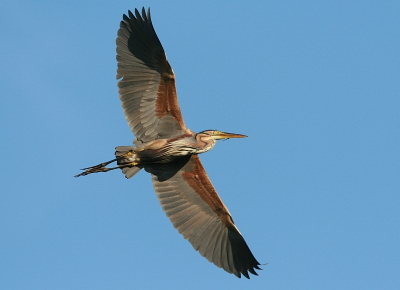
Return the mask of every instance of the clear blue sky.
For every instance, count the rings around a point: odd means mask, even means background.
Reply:
[[[2,1],[0,13],[0,93],[0,155],[0,289],[392,289],[398,289],[400,279],[400,1],[12,1]],[[205,168],[257,259],[266,264],[256,277],[238,279],[211,264],[203,258],[178,234],[162,211],[152,187],[150,176],[143,171],[129,181],[118,171],[73,179],[79,169],[112,159],[116,145],[130,145],[134,138],[124,118],[118,97],[116,82],[115,40],[122,14],[141,6],[151,7],[153,23],[176,75],[179,100],[186,124],[193,130],[215,129],[249,135],[247,139],[234,139],[218,143],[213,150],[201,156]]]

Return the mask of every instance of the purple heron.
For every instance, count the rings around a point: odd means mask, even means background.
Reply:
[[[258,263],[235,224],[227,208],[221,200],[206,173],[198,156],[214,147],[218,139],[242,138],[246,135],[227,133],[215,130],[208,130],[196,133],[187,128],[183,120],[178,102],[175,84],[175,76],[153,27],[149,8],[147,13],[143,7],[141,16],[136,8],[135,15],[129,11],[128,16],[123,15],[116,42],[118,67],[117,72],[120,99],[126,119],[136,138],[133,142],[135,146],[122,146],[116,147],[115,159],[87,168],[76,177],[120,168],[127,178],[131,178],[143,168],[152,175],[153,186],[163,209],[175,228],[191,243],[195,250],[217,266],[240,278],[242,274],[249,279],[249,272],[257,276]],[[117,166],[109,168],[105,166],[116,161]]]

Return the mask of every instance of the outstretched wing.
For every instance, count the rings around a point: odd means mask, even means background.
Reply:
[[[142,16],[135,8],[135,16],[129,11],[128,16],[124,15],[118,32],[117,45],[117,60],[118,64],[117,79],[121,79],[118,83],[121,102],[125,116],[132,131],[136,137],[136,142],[146,142],[157,139],[170,138],[186,133],[188,130],[185,125],[180,111],[175,84],[175,75],[167,60],[166,55],[152,25],[149,8],[147,16],[143,7]]]
[[[257,274],[254,269],[259,269],[259,264],[251,252],[240,232],[235,225],[229,212],[218,195],[207,175],[197,155],[181,157],[173,162],[162,164],[152,164],[145,167],[146,171],[151,173],[155,191],[163,209],[175,227],[192,245],[199,253],[217,266],[240,278],[242,274],[249,279],[248,271],[256,276]]]

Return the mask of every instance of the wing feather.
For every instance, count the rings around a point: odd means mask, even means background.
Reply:
[[[175,75],[167,59],[163,48],[155,32],[151,20],[149,9],[146,15],[144,8],[141,15],[136,8],[134,14],[128,10],[128,16],[124,15],[120,25],[116,42],[117,46],[117,60],[118,64],[117,75],[121,103],[128,124],[136,137],[135,143],[146,142],[157,139],[166,138],[172,138],[190,131],[185,126],[180,110],[175,87]]]
[[[249,278],[248,272],[257,275],[254,269],[259,269],[259,264],[252,254],[245,241],[233,222],[228,210],[219,197],[207,176],[198,156],[194,155],[180,158],[172,162],[163,164],[150,164],[145,166],[146,171],[151,173],[155,191],[163,209],[175,228],[192,244],[193,248],[208,260],[226,271],[240,277],[242,273],[245,277]]]
[[[220,261],[213,261],[212,259],[213,247],[209,247],[210,245],[214,246],[216,237],[217,234],[219,229],[218,225],[213,225],[207,234],[204,238],[204,240],[201,245],[199,249],[199,253],[207,259],[208,261],[213,262],[216,266],[220,267],[221,264]]]

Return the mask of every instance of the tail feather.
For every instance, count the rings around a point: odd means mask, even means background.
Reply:
[[[124,173],[126,178],[128,179],[132,177],[142,169],[143,168],[139,167],[135,166],[136,167],[128,167],[122,168],[122,172]]]
[[[136,151],[134,150],[138,148],[135,146],[119,146],[114,149],[116,149],[115,156],[118,157],[122,156],[128,153],[129,152],[131,152]]]

